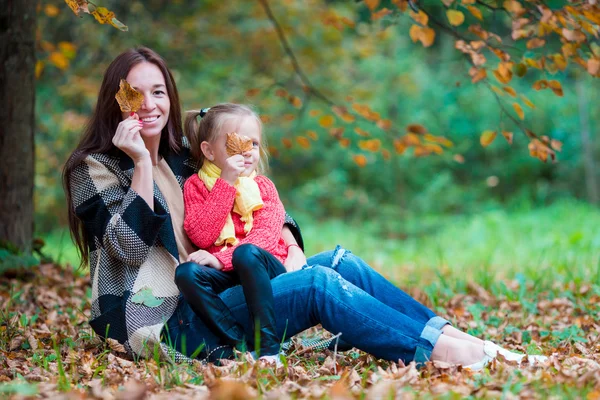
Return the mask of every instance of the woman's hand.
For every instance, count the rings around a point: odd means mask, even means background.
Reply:
[[[307,260],[304,253],[300,247],[294,245],[288,247],[288,254],[284,264],[285,267],[288,272],[292,272],[300,269],[307,264]]]
[[[223,270],[223,265],[215,256],[208,252],[204,250],[198,250],[198,251],[191,253],[188,257],[186,261],[191,261],[196,263],[202,265],[208,266],[218,270]]]
[[[239,154],[230,157],[225,160],[225,164],[222,169],[221,174],[221,178],[228,182],[229,184],[233,186],[242,172],[245,170],[245,161],[243,156]]]
[[[142,128],[142,124],[138,119],[137,114],[134,114],[119,123],[117,130],[111,142],[118,148],[124,152],[136,163],[149,158],[150,154],[140,134]]]

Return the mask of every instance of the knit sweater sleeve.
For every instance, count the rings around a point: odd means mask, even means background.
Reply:
[[[249,243],[253,244],[269,252],[273,251],[279,242],[285,217],[285,213],[283,205],[279,198],[278,193],[273,182],[264,176],[258,176],[254,179],[258,184],[263,202],[263,208],[254,212],[253,217],[253,227],[244,238],[241,238],[238,245]],[[224,266],[223,271],[233,270],[232,257],[235,247],[231,247],[226,250],[213,253]]]
[[[184,197],[185,211],[184,228],[188,236],[193,243],[201,249],[205,249],[213,245],[219,236],[234,205],[236,193],[235,187],[229,184],[225,180],[218,178],[211,191],[208,190],[198,175],[192,175],[186,182],[184,186]]]

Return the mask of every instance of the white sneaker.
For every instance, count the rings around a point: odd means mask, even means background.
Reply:
[[[511,361],[515,361],[520,364],[527,356],[530,365],[539,365],[544,363],[548,361],[548,357],[540,355],[526,355],[513,352],[506,349],[490,341],[485,341],[484,344],[488,343],[492,350],[496,352],[496,355],[499,354],[503,356],[506,360]]]
[[[259,361],[260,359],[268,364],[275,364],[275,368],[283,367],[283,362],[281,356],[283,355],[280,353],[281,354],[270,355],[266,355],[259,357]]]
[[[484,341],[484,348],[483,346],[484,355],[483,359],[478,362],[462,367],[472,371],[479,371],[489,364],[492,360],[496,358],[497,350],[491,346],[493,343],[488,341]]]
[[[540,365],[546,363],[549,357],[537,355],[525,355],[516,353],[503,348],[500,346],[490,341],[484,341],[484,358],[479,362],[463,367],[463,368],[475,371],[481,370],[500,354],[508,361],[515,361],[520,365],[523,360],[527,357],[531,366]]]

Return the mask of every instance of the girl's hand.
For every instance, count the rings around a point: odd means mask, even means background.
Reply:
[[[292,272],[300,269],[307,264],[307,260],[305,255],[301,248],[297,246],[288,246],[288,254],[284,264],[285,267],[288,272]]]
[[[202,265],[208,266],[218,270],[223,270],[223,265],[215,256],[208,252],[204,250],[198,250],[198,251],[191,253],[188,257],[186,261],[191,261],[196,263]]]
[[[245,161],[243,156],[239,154],[230,157],[225,160],[225,164],[221,172],[221,178],[228,182],[230,185],[234,185],[238,178],[245,169]]]
[[[124,152],[136,163],[149,157],[150,154],[140,134],[140,130],[142,129],[142,124],[138,119],[137,114],[134,114],[119,123],[117,130],[111,142],[118,148]]]

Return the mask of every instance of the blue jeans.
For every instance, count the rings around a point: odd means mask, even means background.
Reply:
[[[449,323],[396,287],[375,271],[361,259],[341,247],[333,251],[318,254],[308,259],[308,266],[299,271],[282,274],[271,281],[273,291],[278,336],[286,339],[319,323],[327,330],[336,334],[341,332],[344,341],[379,358],[388,360],[420,363],[428,360],[444,326]],[[219,347],[221,342],[192,311],[183,297],[175,313],[166,326],[171,343],[178,350],[190,356],[196,348],[202,348],[199,357],[211,355],[210,360],[229,355],[228,349]],[[244,329],[248,337],[252,337],[252,325],[241,286],[223,291],[220,296]],[[180,342],[185,342],[187,348],[183,349]]]

